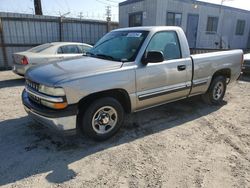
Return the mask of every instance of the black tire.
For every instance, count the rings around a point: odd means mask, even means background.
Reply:
[[[225,93],[227,85],[226,82],[226,78],[223,76],[216,76],[212,81],[210,85],[208,90],[207,91],[203,96],[202,94],[202,99],[203,99],[205,103],[209,104],[218,105],[222,103]]]
[[[81,123],[81,127],[84,134],[89,137],[93,139],[98,141],[102,141],[107,139],[111,137],[119,130],[123,123],[124,115],[124,110],[122,106],[116,99],[110,97],[106,97],[104,98],[98,99],[89,105],[84,114],[80,114]],[[112,126],[108,124],[113,124],[113,126]],[[104,127],[106,128],[101,128]],[[107,131],[106,133],[104,132]]]

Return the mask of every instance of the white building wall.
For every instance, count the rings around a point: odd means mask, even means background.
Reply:
[[[129,14],[139,12],[143,12],[143,25],[146,26],[151,26],[155,25],[156,19],[156,5],[157,5],[154,0],[143,0],[145,1],[141,1],[126,5],[124,5],[119,7],[119,27],[128,27],[129,25]]]
[[[155,25],[159,26],[166,25],[167,21],[167,12],[173,12],[182,14],[182,22],[181,26],[186,33],[188,14],[198,14],[199,16],[198,30],[197,35],[196,48],[213,48],[211,49],[219,48],[219,45],[214,44],[220,42],[220,37],[222,37],[223,42],[222,44],[223,48],[247,48],[247,45],[250,31],[250,11],[246,11],[234,9],[233,8],[221,7],[205,3],[201,3],[193,4],[194,1],[182,0],[146,0],[121,6],[119,8],[119,23],[120,27],[128,27],[128,18],[129,13],[143,11],[145,16],[143,20],[143,26]],[[207,20],[209,16],[219,17],[217,32],[217,34],[208,34],[206,31],[207,24]],[[237,22],[238,19],[245,20],[246,22],[244,33],[244,35],[235,35]]]

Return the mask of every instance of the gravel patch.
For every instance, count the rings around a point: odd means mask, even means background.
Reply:
[[[116,136],[104,142],[95,142],[83,137],[62,137],[37,124],[27,117],[21,102],[21,93],[24,88],[24,79],[15,75],[10,71],[2,71],[0,77],[0,186],[5,187],[155,187],[250,187],[250,79],[246,75],[240,80],[228,86],[224,103],[220,106],[208,106],[201,101],[200,96],[165,105],[130,115],[126,119],[124,127]]]

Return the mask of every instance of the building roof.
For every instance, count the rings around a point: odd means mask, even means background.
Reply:
[[[242,9],[232,7],[224,5],[216,4],[205,2],[194,0],[174,0],[177,1],[185,3],[190,3],[200,5],[207,6],[215,8],[220,8],[226,10],[230,10],[234,11],[247,13],[250,14],[250,11]],[[146,0],[126,0],[126,1],[119,3],[119,7],[120,6],[126,5],[138,2],[144,1]]]
[[[138,2],[143,1],[145,0],[127,0],[125,1],[124,1],[120,3],[119,2],[119,6],[126,5]]]

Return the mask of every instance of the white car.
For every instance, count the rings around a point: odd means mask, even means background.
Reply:
[[[242,66],[242,72],[245,73],[250,73],[250,53],[246,54],[244,54],[244,62]]]
[[[13,72],[19,75],[23,76],[28,69],[30,67],[42,64],[60,60],[68,59],[73,57],[85,55],[88,50],[92,48],[92,46],[88,44],[83,43],[67,42],[54,42],[52,43],[48,43],[37,46],[26,51],[15,53],[13,55]]]

